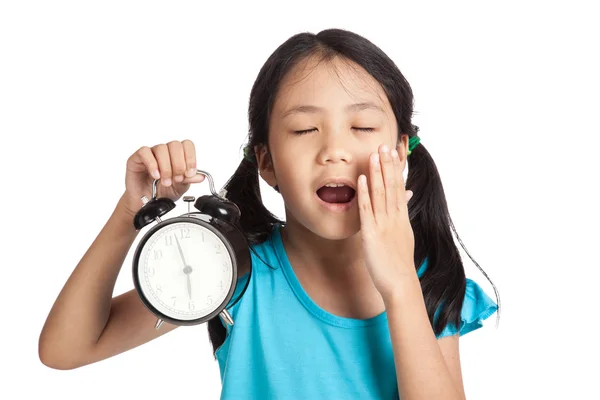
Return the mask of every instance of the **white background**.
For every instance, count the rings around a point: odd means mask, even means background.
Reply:
[[[198,144],[199,168],[210,170],[220,188],[237,167],[247,132],[247,106],[250,90],[259,69],[273,50],[294,33],[336,27],[352,30],[377,43],[397,64],[415,91],[415,124],[439,168],[456,228],[468,250],[499,288],[503,307],[498,330],[492,316],[483,328],[461,338],[464,381],[469,399],[519,399],[600,398],[596,382],[598,351],[597,283],[599,224],[598,200],[599,82],[598,40],[600,33],[594,1],[410,2],[248,2],[244,3],[127,1],[80,2],[4,1],[0,7],[0,64],[1,206],[2,211],[0,292],[3,320],[0,335],[3,397],[12,398],[110,399],[153,398],[217,399],[221,390],[217,363],[213,360],[205,325],[180,329],[125,354],[72,371],[47,369],[38,359],[37,342],[43,324],[58,292],[109,216],[124,188],[126,158],[140,146],[190,138]],[[467,273],[494,299],[493,289],[463,251]],[[115,295],[132,289],[130,253],[115,288]],[[271,190],[264,191],[266,205],[279,216],[283,216],[282,200]],[[190,195],[207,194],[207,185],[193,186]]]

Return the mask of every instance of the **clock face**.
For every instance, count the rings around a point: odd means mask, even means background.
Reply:
[[[155,232],[144,244],[139,254],[137,276],[140,288],[153,307],[170,318],[181,320],[194,320],[208,315],[223,303],[231,289],[233,269],[231,256],[227,248],[215,233],[199,224],[191,222],[176,222],[167,225]]]

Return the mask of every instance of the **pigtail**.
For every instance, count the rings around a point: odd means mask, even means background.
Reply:
[[[226,192],[225,197],[236,204],[240,210],[241,214],[238,227],[250,244],[255,244],[262,243],[268,236],[271,232],[275,224],[281,222],[263,204],[260,192],[258,168],[254,160],[245,157],[240,163],[237,169],[227,182],[223,188]],[[208,321],[208,328],[209,338],[213,348],[213,355],[215,355],[216,351],[223,343],[226,337],[226,329],[223,325],[218,316],[217,316]]]
[[[440,333],[448,322],[453,323],[460,327],[460,317],[466,286],[466,278],[459,252],[453,241],[450,226],[451,222],[441,180],[436,165],[424,145],[420,144],[412,152],[408,159],[409,171],[406,184],[406,188],[413,191],[413,196],[409,203],[409,216],[414,233],[415,241],[415,264],[418,269],[427,257],[427,269],[420,279],[428,315],[433,328],[436,335]],[[443,302],[445,304],[434,324],[434,315]]]
[[[237,205],[241,212],[241,216],[238,227],[246,237],[250,244],[255,244],[262,243],[268,236],[276,223],[282,222],[275,216],[264,206],[260,192],[258,168],[256,162],[252,159],[245,157],[240,163],[237,169],[225,185],[224,188],[227,192],[226,197]]]
[[[420,143],[412,152],[408,159],[409,170],[406,184],[406,188],[413,191],[413,196],[409,202],[409,215],[415,238],[415,264],[418,268],[427,257],[427,268],[420,279],[426,307],[429,318],[436,335],[441,333],[448,323],[460,328],[461,313],[466,287],[466,277],[460,254],[453,239],[452,232],[454,232],[462,247],[466,250],[454,227],[448,208],[440,175],[434,161],[424,145]]]

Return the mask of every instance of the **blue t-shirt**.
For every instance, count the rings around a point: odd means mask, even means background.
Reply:
[[[221,400],[264,399],[286,400],[291,399],[313,400],[324,399],[399,399],[392,345],[385,311],[370,319],[355,319],[336,316],[319,307],[303,289],[290,264],[277,226],[266,241],[252,248],[252,272],[239,279],[233,299],[237,298],[250,276],[248,287],[240,300],[229,309],[235,325],[228,327],[226,340],[216,351],[222,383]],[[461,319],[461,326],[457,331],[450,324],[437,338],[458,333],[462,335],[482,326],[482,321],[496,312],[497,306],[474,281],[468,279]],[[426,263],[418,271],[422,273]]]

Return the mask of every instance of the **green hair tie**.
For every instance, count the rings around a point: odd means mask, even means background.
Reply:
[[[414,136],[409,138],[409,149],[407,155],[410,155],[414,149],[420,142],[420,140],[421,140],[419,136]]]
[[[244,158],[249,161],[252,162],[254,161],[254,157],[255,155],[251,150],[249,145],[248,145],[244,147]]]

